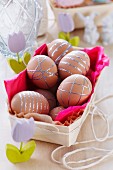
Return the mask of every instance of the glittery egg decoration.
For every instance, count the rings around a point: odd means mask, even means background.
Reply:
[[[30,60],[30,61],[27,66],[27,72],[29,77],[34,84],[40,88],[44,89],[48,89],[54,86],[56,83],[58,79],[57,72],[57,67],[52,59],[44,55],[38,55],[34,57]]]
[[[86,75],[90,67],[90,59],[88,55],[86,55],[88,54],[82,51],[73,51],[69,53],[62,58],[58,66],[59,73],[61,78],[64,79],[69,76],[75,74],[79,74]]]
[[[64,107],[66,107],[78,105],[82,104],[85,100],[87,100],[89,96],[91,93],[92,89],[92,85],[89,79],[86,77],[82,75],[78,74],[73,74],[75,75],[72,75],[63,80],[59,87],[58,88],[57,93],[57,97],[59,104],[63,106]]]
[[[54,95],[52,94],[53,93],[47,90],[42,89],[38,89],[35,91],[43,95],[47,100],[49,104],[50,108],[51,111],[55,106],[56,108],[56,99]]]
[[[57,65],[61,59],[68,53],[72,51],[73,51],[73,49],[71,45],[72,44],[70,44],[65,40],[60,39],[56,39],[54,40],[50,43],[48,45],[48,55],[51,59],[52,57],[53,62],[54,60]]]
[[[11,108],[13,111],[13,112],[17,114],[22,112],[27,113],[33,113],[48,114],[49,112],[49,104],[46,98],[42,95],[36,92],[32,91],[22,91],[24,92],[20,92],[15,95],[12,99],[11,104]]]

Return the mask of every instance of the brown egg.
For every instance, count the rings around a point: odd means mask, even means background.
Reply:
[[[86,55],[88,54],[82,51],[73,51],[69,53],[62,58],[58,66],[59,73],[61,78],[64,79],[69,76],[75,74],[79,74],[86,75],[90,67],[90,59],[88,55]]]
[[[88,98],[91,93],[92,89],[92,85],[89,79],[86,77],[82,75],[78,74],[73,74],[75,75],[72,75],[63,80],[59,87],[58,86],[57,95],[57,99],[61,106],[62,105],[64,107],[79,105],[83,103],[87,98],[88,100]]]
[[[53,60],[50,58],[44,55],[38,55],[34,57],[29,61],[29,62],[27,66],[27,72],[29,77],[35,85],[39,87],[44,89],[48,89],[52,87],[56,84],[58,78],[57,73],[58,75],[57,71],[57,67]]]
[[[38,89],[35,91],[43,95],[47,100],[49,104],[50,108],[51,111],[55,106],[56,108],[56,100],[54,95],[49,91],[41,89]]]
[[[53,40],[51,43],[48,44],[48,55],[51,59],[52,57],[53,62],[54,60],[57,65],[61,59],[68,53],[74,50],[72,46],[71,47],[71,43],[70,45],[66,40],[58,39]]]
[[[12,99],[11,102],[11,110],[12,108],[13,112],[16,112],[16,114],[23,112],[26,113],[33,113],[48,114],[49,112],[49,104],[46,98],[42,95],[37,92],[29,91],[25,91],[17,93]]]
[[[58,106],[60,107],[54,107],[56,108],[52,109],[49,115],[51,116],[54,121],[59,112],[65,109],[63,106]]]
[[[50,90],[56,97],[56,93],[59,86],[61,82],[62,81],[60,77],[58,77],[58,81],[57,82]]]

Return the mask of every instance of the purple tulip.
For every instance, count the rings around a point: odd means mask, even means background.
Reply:
[[[62,31],[67,33],[73,31],[74,29],[74,22],[72,16],[68,13],[59,13],[58,18],[58,23],[61,30]]]
[[[11,52],[16,53],[18,53],[24,49],[26,45],[25,37],[23,33],[24,32],[19,31],[21,32],[15,33],[14,33],[11,35],[9,35],[8,40],[8,46]]]
[[[27,141],[32,138],[34,134],[34,130],[35,126],[34,119],[32,118],[28,119],[21,119],[15,120],[15,123],[12,129],[12,137],[14,141],[19,142],[23,142]]]

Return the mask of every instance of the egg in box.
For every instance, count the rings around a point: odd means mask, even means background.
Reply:
[[[90,59],[88,55],[86,55],[88,54],[82,51],[73,51],[69,53],[63,57],[60,61],[58,66],[59,76],[63,79],[64,79],[69,76],[75,74],[79,74],[86,75],[89,70],[90,66]]]
[[[72,75],[68,77],[64,80],[62,82],[58,88],[57,93],[57,98],[61,106],[65,107],[66,108],[70,106],[73,106],[80,105],[85,101],[87,100],[92,91],[92,85],[89,79],[86,77],[82,75],[77,74],[73,74],[75,75]]]
[[[59,112],[65,109],[63,106],[57,106],[59,107],[55,107],[50,111],[50,115],[53,120],[55,120]]]
[[[57,102],[54,94],[50,91],[42,89],[37,89],[36,92],[38,92],[38,93],[43,95],[47,100],[49,104],[49,110],[51,110],[56,107]]]
[[[27,73],[29,77],[33,83],[34,84],[39,87],[44,89],[48,89],[54,86],[56,83],[58,79],[58,76],[57,69],[56,65],[52,59],[47,56],[43,55],[40,55],[33,57],[29,62],[27,66]]]
[[[11,101],[11,108],[14,112],[16,114],[20,114],[18,113],[24,112],[25,114],[29,113],[33,113],[48,114],[49,112],[49,104],[47,100],[44,96],[39,93],[32,91],[23,91],[21,92],[20,92],[15,95],[14,96]]]
[[[34,56],[28,64],[27,69],[22,72],[12,79],[4,82],[8,96],[10,106],[12,110],[11,109],[10,119],[13,123],[17,117],[21,117],[26,118],[34,117],[35,121],[35,132],[34,139],[55,143],[63,145],[68,146],[72,145],[76,140],[78,134],[80,130],[81,126],[85,119],[88,112],[89,106],[93,98],[93,94],[96,81],[102,70],[108,63],[108,58],[104,55],[103,47],[97,47],[89,49],[83,49],[83,51],[78,51],[76,60],[72,58],[73,63],[73,67],[77,70],[82,69],[81,74],[73,72],[65,77],[61,78],[59,69],[60,63],[69,53],[76,53],[75,51],[72,51],[73,47],[70,47],[71,51],[67,51],[63,50],[61,54],[61,49],[62,45],[55,50],[54,55],[60,48],[60,54],[56,57],[55,55],[55,60],[52,59],[48,51],[53,48],[56,41],[52,41],[52,48],[48,45],[44,44],[36,50]],[[55,87],[57,83],[57,93],[52,94],[51,89]],[[72,118],[71,125],[65,122]],[[16,102],[19,107],[15,108]],[[60,80],[58,84],[58,79]],[[90,72],[89,70],[90,65]]]
[[[51,43],[48,44],[48,55],[57,65],[63,57],[70,52],[74,50],[72,46],[71,47],[71,43],[70,45],[66,40],[58,39],[53,40]]]

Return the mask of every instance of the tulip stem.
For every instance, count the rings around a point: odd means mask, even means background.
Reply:
[[[20,152],[22,152],[23,142],[21,142],[20,145]]]
[[[19,53],[17,53],[18,61],[19,64],[20,62],[20,58]]]
[[[70,39],[70,34],[71,33],[67,32],[67,39],[68,43]]]

